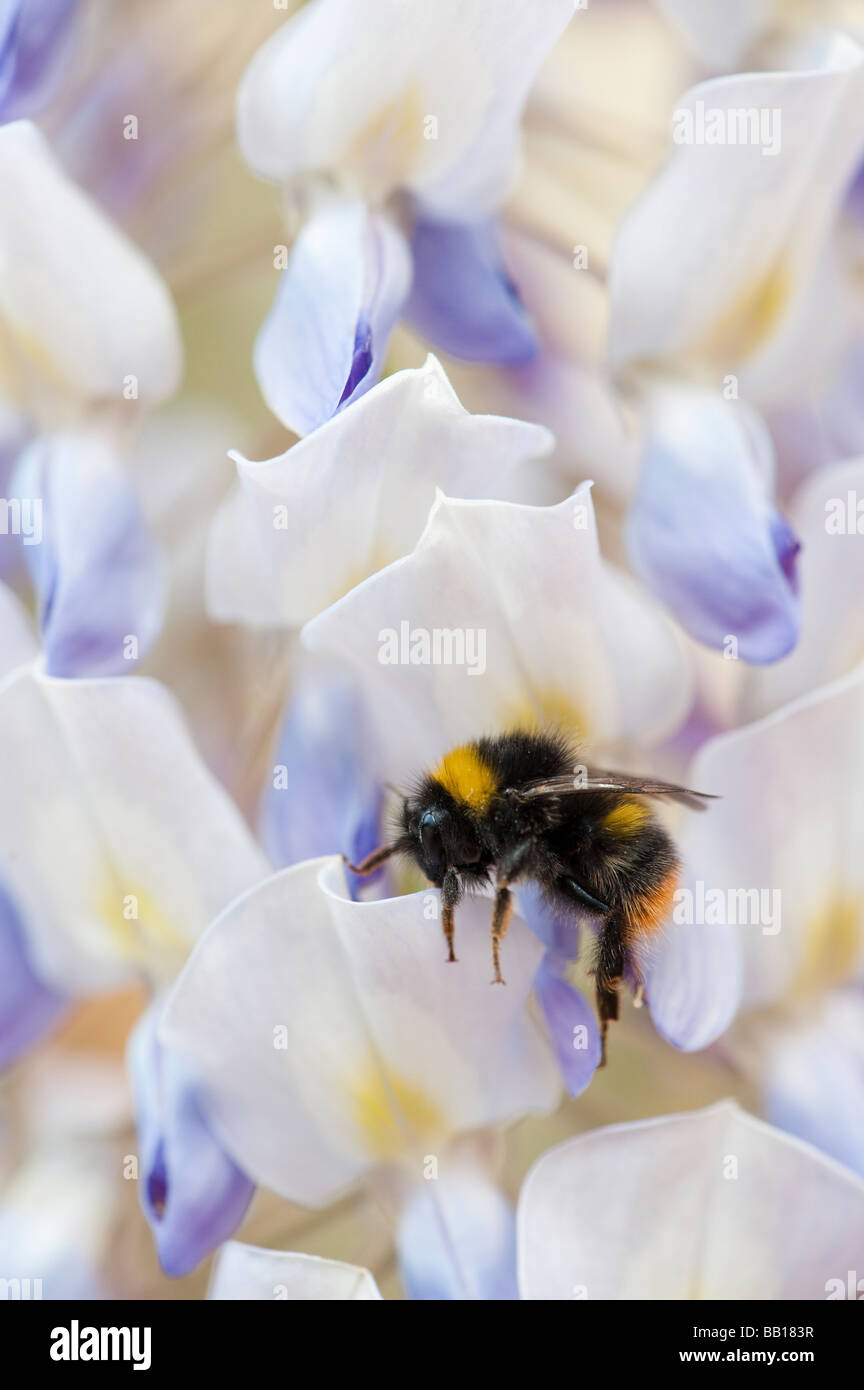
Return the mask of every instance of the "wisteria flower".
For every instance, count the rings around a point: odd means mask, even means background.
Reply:
[[[256,626],[298,626],[338,599],[372,573],[412,550],[423,529],[438,486],[454,496],[514,498],[537,491],[540,460],[551,451],[552,437],[542,427],[495,416],[472,416],[460,404],[436,358],[430,356],[423,368],[397,373],[373,388],[352,410],[339,414],[279,457],[259,464],[235,454],[239,483],[214,521],[208,560],[209,611],[216,619]]]
[[[518,1274],[521,1299],[549,1301],[648,1300],[816,1300],[846,1296],[849,1269],[857,1267],[864,1218],[864,1185],[809,1146],[793,1141],[727,1102],[700,1112],[614,1126],[570,1139],[542,1155],[530,1172],[520,1194],[518,1212]],[[291,1252],[251,1248],[234,1241],[222,1249],[209,1296],[215,1299],[345,1301],[381,1297],[368,1271]]]
[[[249,166],[309,203],[312,214],[301,232],[256,349],[257,376],[270,407],[291,430],[305,435],[374,384],[381,371],[389,333],[404,307],[430,339],[456,355],[507,362],[524,360],[536,350],[533,335],[497,248],[493,216],[509,190],[514,173],[520,113],[535,70],[575,9],[572,0],[543,0],[530,11],[510,0],[491,9],[472,0],[445,0],[434,7],[398,0],[378,0],[363,10],[345,0],[315,0],[271,38],[252,61],[238,92],[238,138]],[[338,194],[321,198],[322,184]]]
[[[795,537],[773,501],[771,442],[752,409],[768,410],[814,388],[812,349],[818,341],[818,389],[825,391],[855,337],[843,312],[826,319],[819,313],[827,282],[834,284],[837,250],[833,235],[842,201],[863,150],[855,114],[862,90],[861,48],[852,39],[835,34],[797,54],[793,70],[743,74],[704,83],[687,94],[674,113],[673,137],[678,143],[667,164],[619,227],[610,274],[610,346],[614,368],[644,399],[643,481],[631,519],[631,552],[636,566],[696,638],[718,648],[731,636],[748,662],[771,662],[789,653],[798,635]],[[760,134],[733,133],[733,123],[753,112]]]

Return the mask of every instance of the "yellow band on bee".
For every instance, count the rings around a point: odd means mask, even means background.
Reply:
[[[467,743],[448,752],[431,775],[456,801],[476,810],[484,810],[497,791],[497,779],[491,770],[484,762],[473,745]]]
[[[646,823],[650,816],[650,810],[643,804],[634,800],[625,800],[618,804],[603,817],[601,823],[603,828],[614,835],[627,836],[634,834]]]

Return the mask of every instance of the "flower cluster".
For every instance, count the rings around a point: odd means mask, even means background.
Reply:
[[[0,1189],[0,1281],[38,1278],[45,1297],[268,1299],[826,1299],[860,1261],[864,1211],[864,608],[864,4],[696,5],[677,0],[293,0],[287,4],[13,0],[0,7]],[[497,772],[503,746],[530,760],[524,778]]]

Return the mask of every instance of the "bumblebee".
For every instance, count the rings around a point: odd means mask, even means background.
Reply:
[[[591,770],[579,764],[571,744],[556,732],[512,732],[467,743],[448,752],[433,771],[423,774],[412,793],[403,798],[398,832],[393,842],[373,852],[359,866],[347,865],[355,874],[369,875],[393,854],[409,857],[441,892],[442,924],[450,962],[454,962],[454,912],[465,892],[494,885],[491,934],[494,983],[503,983],[499,953],[513,910],[512,885],[520,881],[535,881],[551,909],[565,916],[598,919],[599,927],[593,970],[604,1065],[608,1024],[619,1017],[619,989],[624,981],[641,994],[642,983],[634,952],[636,942],[656,934],[670,912],[680,867],[673,841],[647,804],[645,798],[670,798],[698,810],[712,797],[670,783],[637,776]]]

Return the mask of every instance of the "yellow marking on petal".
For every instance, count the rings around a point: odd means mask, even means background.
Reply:
[[[62,394],[77,388],[62,366],[49,344],[24,327],[6,325],[0,335],[0,390],[5,398],[17,404],[28,405],[32,400],[30,383],[35,375],[39,382]]]
[[[458,802],[475,810],[482,810],[487,806],[497,790],[497,781],[492,771],[484,762],[473,745],[466,744],[449,751],[431,775]]]
[[[603,817],[601,823],[604,828],[614,835],[626,837],[635,834],[646,822],[650,817],[650,811],[645,805],[637,801],[628,799],[617,805]]]
[[[380,1161],[392,1161],[416,1146],[430,1146],[442,1140],[449,1130],[438,1106],[418,1085],[389,1068],[385,1071],[373,1061],[348,1085],[352,1116],[363,1134],[366,1145],[371,1154]]]
[[[591,725],[584,712],[566,693],[554,687],[549,687],[538,691],[534,691],[506,707],[501,723],[502,727],[530,732],[542,731],[551,727],[577,739],[580,745],[591,742]]]
[[[859,963],[864,952],[864,905],[859,897],[853,894],[838,893],[831,896],[805,926],[802,957],[791,988],[794,993],[807,994],[832,988],[849,980]]]
[[[387,551],[384,547],[379,545],[359,567],[346,573],[340,580],[329,601],[331,605],[339,601],[365,580],[394,562],[399,557],[394,551]]]
[[[747,359],[760,349],[777,327],[790,302],[794,282],[783,264],[778,262],[759,278],[746,286],[737,297],[720,315],[701,346],[725,362]]]
[[[150,961],[155,954],[179,964],[189,952],[189,943],[147,890],[134,883],[121,886],[118,877],[108,876],[97,894],[97,912],[99,919],[108,929],[119,953],[125,958],[143,963]]]
[[[360,183],[368,196],[384,196],[397,186],[405,182],[414,169],[425,147],[424,128],[424,111],[419,86],[409,83],[395,96],[378,108],[356,135],[347,149],[342,162],[347,176]]]

